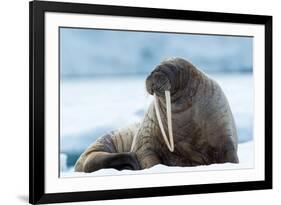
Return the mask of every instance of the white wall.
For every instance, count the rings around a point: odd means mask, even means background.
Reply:
[[[0,204],[26,204],[28,197],[28,44],[28,1],[24,0],[19,0],[9,1],[1,1],[0,24],[1,22],[0,39],[0,119],[0,150],[1,154],[0,179]],[[205,0],[188,1],[180,0],[160,0],[148,1],[140,0],[136,1],[130,0],[84,0],[83,2],[89,2],[101,4],[110,4],[134,6],[159,7],[163,8],[210,11],[260,14],[273,15],[274,43],[274,123],[274,190],[228,193],[210,194],[154,198],[121,200],[97,202],[91,204],[156,204],[164,203],[191,204],[229,204],[256,203],[269,204],[281,199],[279,192],[280,190],[280,153],[279,149],[280,143],[280,122],[281,108],[276,106],[281,104],[281,94],[279,81],[281,63],[280,59],[281,53],[280,43],[281,31],[281,8],[276,0],[259,1],[241,0]],[[81,204],[90,204],[88,203],[78,203]]]

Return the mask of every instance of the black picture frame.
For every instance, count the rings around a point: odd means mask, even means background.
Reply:
[[[30,84],[29,88],[30,96],[30,105],[29,109],[30,121],[30,126],[29,130],[30,134],[29,150],[30,154],[29,161],[29,202],[33,204],[98,200],[146,197],[208,193],[238,191],[268,189],[272,189],[272,16],[240,14],[222,13],[193,11],[147,8],[128,7],[120,6],[111,6],[86,4],[38,1],[33,1],[29,3],[30,20],[29,36],[30,48],[29,54],[30,68]],[[202,21],[251,24],[255,24],[264,25],[265,29],[265,123],[265,180],[261,181],[253,181],[229,183],[209,184],[144,188],[114,190],[61,193],[45,193],[45,165],[44,157],[45,149],[44,145],[45,127],[45,83],[44,79],[45,73],[44,67],[45,63],[44,54],[44,41],[45,37],[44,28],[44,16],[45,12],[54,12],[121,16],[158,18],[169,19],[196,20]]]

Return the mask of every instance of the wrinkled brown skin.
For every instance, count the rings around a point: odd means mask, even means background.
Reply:
[[[75,171],[91,172],[103,168],[130,169],[135,170],[149,168],[157,164],[163,164],[169,166],[188,166],[207,165],[215,163],[238,163],[237,150],[237,133],[235,123],[227,100],[220,86],[213,80],[184,59],[177,58],[164,61],[154,69],[152,73],[146,78],[146,85],[147,91],[151,94],[156,93],[158,97],[161,117],[166,133],[168,133],[167,127],[166,110],[164,91],[169,89],[171,93],[172,109],[172,121],[175,151],[170,153],[163,139],[152,102],[144,117],[143,122],[111,133],[102,137],[85,151],[78,160],[75,166]],[[129,152],[134,135],[139,127],[139,132],[133,152]]]

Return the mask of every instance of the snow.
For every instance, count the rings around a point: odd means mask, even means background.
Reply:
[[[98,137],[112,130],[126,126],[141,119],[150,102],[152,97],[147,95],[145,92],[144,83],[144,77],[128,77],[124,78],[117,78],[95,79],[68,81],[64,81],[61,85],[61,152],[80,152],[84,149]]]
[[[143,174],[164,173],[187,172],[206,171],[223,170],[244,169],[248,169],[253,168],[254,156],[254,144],[252,140],[248,142],[239,144],[238,151],[238,155],[240,162],[237,164],[231,163],[217,164],[205,165],[193,167],[171,167],[160,164],[152,167],[148,169],[134,171],[130,170],[125,170],[119,171],[115,169],[103,169],[90,173],[74,172],[72,167],[68,172],[63,172],[60,177],[84,177],[105,176],[120,175]]]

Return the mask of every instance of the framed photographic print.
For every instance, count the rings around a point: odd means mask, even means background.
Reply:
[[[272,188],[272,16],[145,8],[39,1],[31,1],[30,6],[30,204],[115,199],[235,191],[265,189]]]

